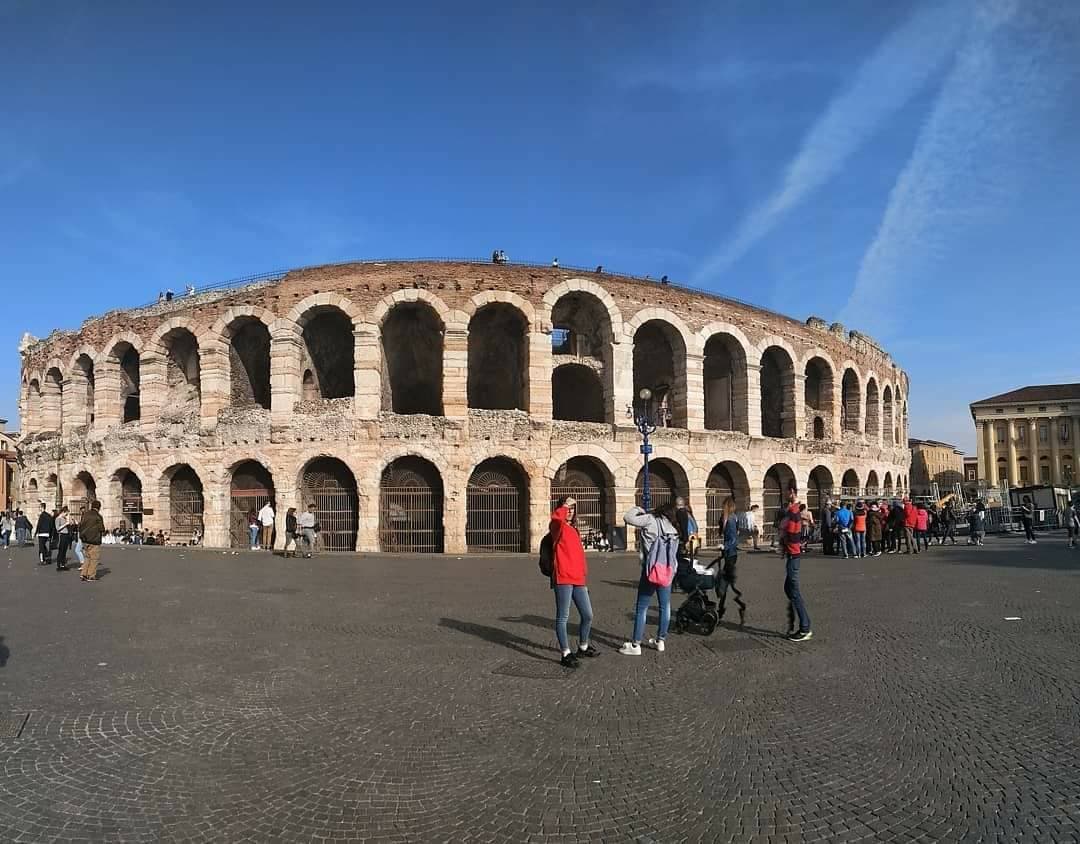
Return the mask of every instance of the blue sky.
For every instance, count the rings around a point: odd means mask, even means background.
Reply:
[[[63,2],[0,0],[0,287],[4,300],[0,337],[0,412],[15,423],[20,333],[75,327],[88,314],[152,299],[161,287],[216,281],[265,270],[359,257],[482,256],[498,245],[514,258],[610,267],[682,281],[791,313],[837,319],[877,337],[911,374],[911,434],[974,447],[967,402],[1026,384],[1080,380],[1076,343],[1080,302],[1080,4],[1056,0],[889,2],[470,3],[448,4]]]

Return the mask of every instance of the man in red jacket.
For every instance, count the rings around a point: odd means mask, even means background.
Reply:
[[[917,509],[913,504],[909,498],[905,497],[903,501],[904,515],[904,534],[906,549],[906,553],[911,554],[914,543],[914,554],[919,554],[919,549],[915,539],[914,533],[917,526]]]
[[[596,651],[589,643],[593,614],[587,587],[587,565],[581,539],[575,525],[577,509],[576,499],[565,497],[559,500],[558,505],[552,514],[549,529],[553,560],[551,582],[556,597],[556,611],[555,630],[562,655],[561,664],[569,669],[577,667],[579,658],[597,656]],[[579,615],[579,646],[576,654],[570,650],[567,628],[571,600],[577,608]]]

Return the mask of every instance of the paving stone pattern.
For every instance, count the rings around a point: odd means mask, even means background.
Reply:
[[[81,584],[76,573],[36,568],[31,549],[0,554],[0,718],[26,721],[18,737],[0,736],[0,841],[392,841],[513,842],[1080,841],[1080,557],[1057,538],[1035,546],[1000,538],[981,548],[934,549],[926,556],[847,561],[807,556],[802,577],[816,636],[803,645],[783,641],[782,563],[774,555],[743,553],[739,578],[751,610],[745,630],[726,620],[713,636],[672,636],[667,652],[626,659],[612,651],[628,633],[637,567],[627,555],[590,559],[599,658],[570,673],[555,662],[551,596],[531,557],[334,557],[308,561],[172,549],[105,548],[101,583]]]

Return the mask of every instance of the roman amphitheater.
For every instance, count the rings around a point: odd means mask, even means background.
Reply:
[[[414,261],[353,263],[301,269],[90,318],[76,331],[56,331],[43,340],[24,338],[22,355],[20,501],[24,507],[65,502],[77,511],[97,497],[109,528],[125,523],[168,532],[171,542],[184,542],[198,529],[208,546],[247,545],[246,513],[273,498],[281,537],[286,507],[314,506],[326,550],[447,552],[535,550],[556,496],[571,492],[579,499],[585,528],[598,531],[621,523],[621,513],[642,496],[641,440],[630,411],[647,387],[658,422],[649,471],[653,498],[685,493],[714,544],[723,499],[761,504],[767,526],[791,479],[812,506],[826,490],[846,495],[899,493],[908,486],[907,376],[872,339],[813,317],[803,323],[753,306],[659,282],[598,272],[508,264]]]

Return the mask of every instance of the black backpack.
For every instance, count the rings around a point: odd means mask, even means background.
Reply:
[[[554,551],[552,539],[549,532],[541,541],[539,551],[539,557],[538,566],[542,575],[549,578],[553,577],[554,565]]]

